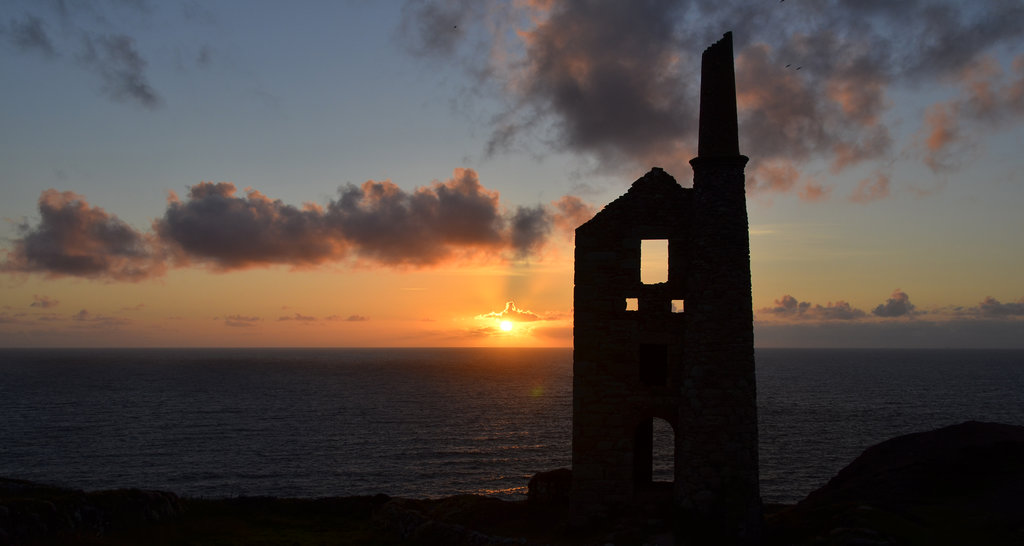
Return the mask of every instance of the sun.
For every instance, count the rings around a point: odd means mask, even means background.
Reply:
[[[504,320],[500,322],[499,327],[502,331],[507,332],[511,331],[513,329],[513,325],[512,321]]]

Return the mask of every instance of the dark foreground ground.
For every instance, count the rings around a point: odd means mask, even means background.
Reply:
[[[568,471],[562,471],[547,482],[545,499],[517,502],[468,495],[432,500],[399,499],[385,496],[308,499],[243,498],[211,500],[183,499],[166,492],[123,490],[86,493],[0,478],[0,544],[89,544],[95,545],[174,544],[410,544],[433,545],[531,544],[575,545],[590,544],[672,544],[671,521],[656,514],[635,514],[607,520],[600,526],[573,530],[565,524],[568,508],[563,495]],[[903,545],[1024,545],[1024,427],[971,422],[928,432],[898,437],[870,448],[823,487],[794,506],[765,506],[765,545]]]

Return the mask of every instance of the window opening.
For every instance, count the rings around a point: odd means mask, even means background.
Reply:
[[[646,385],[653,386],[667,386],[668,364],[667,345],[661,344],[640,344],[638,357],[639,363],[639,374],[641,382]]]
[[[638,311],[639,306],[638,303],[638,298],[626,298],[625,301],[626,306],[625,311]]]
[[[640,270],[640,276],[642,284],[655,284],[667,282],[669,273],[668,260],[668,249],[669,245],[667,239],[646,239],[641,241]]]
[[[672,313],[684,313],[684,306],[685,300],[679,299],[671,300],[671,307]]]

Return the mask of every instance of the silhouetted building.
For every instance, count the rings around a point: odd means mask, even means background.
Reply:
[[[702,62],[698,157],[690,161],[695,175],[692,189],[684,188],[660,168],[655,168],[634,183],[629,190],[576,230],[574,307],[573,516],[578,521],[669,504],[678,524],[677,539],[713,540],[715,544],[756,542],[760,533],[761,511],[758,477],[758,449],[749,247],[743,171],[748,158],[739,154],[731,32],[703,53]],[[656,418],[671,424],[674,440],[674,485],[652,482],[652,427]],[[641,246],[643,240],[667,241],[667,280],[648,284],[641,279]]]

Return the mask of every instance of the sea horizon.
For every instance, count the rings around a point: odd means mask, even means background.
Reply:
[[[428,498],[471,492],[508,499],[524,498],[526,482],[533,473],[571,466],[572,357],[570,348],[249,347],[123,348],[0,348],[0,409],[8,418],[0,434],[0,476],[91,490],[127,487],[167,490],[186,496],[211,497],[251,496],[310,497],[373,494]],[[895,436],[973,420],[1024,425],[1024,410],[1016,399],[1024,389],[1024,349],[877,349],[757,348],[762,497],[768,502],[794,503],[824,483],[867,447]],[[671,428],[666,425],[656,438],[654,474],[663,481],[671,481]]]

